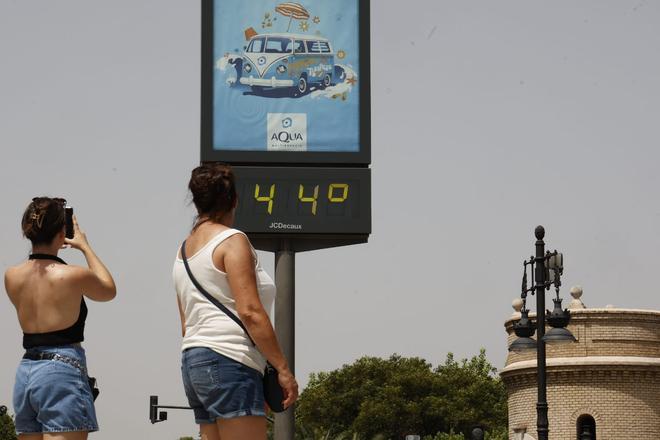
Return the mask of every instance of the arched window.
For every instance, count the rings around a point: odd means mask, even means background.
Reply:
[[[577,421],[577,440],[596,440],[596,423],[594,418],[590,415],[581,415]]]

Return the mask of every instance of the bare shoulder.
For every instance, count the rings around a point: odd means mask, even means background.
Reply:
[[[247,236],[243,233],[236,233],[224,241],[227,249],[231,249],[233,251],[243,250],[247,250],[251,251],[251,244]]]
[[[90,269],[81,266],[71,265],[59,265],[52,270],[53,276],[66,281],[76,282],[80,282],[85,280],[95,275],[93,273]]]
[[[17,282],[19,278],[20,266],[11,266],[5,271],[4,278],[4,282],[5,288],[8,293],[13,289]]]
[[[12,277],[20,270],[20,266],[11,266],[7,268],[5,272],[5,279],[8,277]]]
[[[221,253],[226,263],[229,259],[229,261],[240,264],[245,263],[249,266],[254,260],[254,256],[251,243],[246,235],[242,233],[236,233],[223,242]]]
[[[6,293],[12,303],[16,307],[17,305],[17,292],[20,291],[18,281],[20,280],[20,276],[18,274],[18,267],[14,266],[9,268],[5,271],[4,278],[4,284]]]

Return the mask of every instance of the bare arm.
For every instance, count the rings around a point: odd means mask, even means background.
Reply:
[[[231,289],[235,299],[238,314],[260,351],[278,372],[279,381],[285,392],[284,406],[287,407],[294,403],[298,395],[298,386],[277,340],[274,330],[259,298],[257,290],[254,257],[248,240],[245,236],[238,234],[227,240],[224,252],[218,254],[217,258],[222,259]],[[216,261],[216,256],[214,252],[214,263],[221,268],[220,261]]]
[[[14,271],[14,268],[10,268],[5,272],[4,277],[4,282],[5,290],[10,300],[15,307],[16,305],[14,298],[10,292],[13,292],[14,288],[13,288],[11,279],[14,277],[10,273]]]
[[[80,268],[76,272],[76,281],[80,283],[85,296],[96,301],[109,301],[115,298],[116,294],[116,287],[113,279],[108,270],[99,258],[94,252],[88,242],[84,232],[80,230],[76,217],[74,216],[73,220],[74,224],[74,238],[65,240],[66,244],[81,251],[85,257],[89,268],[88,269]]]
[[[177,294],[177,302],[179,313],[181,325],[181,329],[182,337],[185,337],[185,317],[181,303],[179,298]]]

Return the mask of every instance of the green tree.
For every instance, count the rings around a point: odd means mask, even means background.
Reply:
[[[17,440],[14,423],[12,418],[6,412],[6,408],[3,407],[4,411],[0,411],[0,440]]]
[[[455,361],[453,355],[449,353],[444,365],[438,366],[435,371],[439,378],[439,386],[434,393],[441,396],[440,403],[440,411],[449,428],[459,432],[467,433],[476,424],[482,425],[494,431],[507,426],[507,398],[505,389],[502,382],[496,374],[496,370],[487,360],[485,350],[481,349],[479,356],[473,356],[470,360],[464,359],[459,362]]]
[[[509,439],[508,434],[508,430],[507,426],[503,426],[496,429],[494,429],[486,433],[485,440],[507,440]]]
[[[388,359],[364,357],[335,371],[312,374],[308,385],[301,395],[297,409],[299,437],[305,439],[334,438],[341,435],[351,439],[355,435],[362,439],[371,439],[380,434],[387,439],[401,439],[407,434],[419,434],[430,439],[452,439],[453,432],[466,434],[478,423],[494,433],[506,428],[506,395],[503,385],[482,350],[478,356],[457,362],[450,352],[445,363],[435,368],[421,358],[405,358],[394,354]]]

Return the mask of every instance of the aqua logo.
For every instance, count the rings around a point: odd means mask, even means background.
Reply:
[[[267,141],[269,150],[290,151],[305,151],[307,147],[307,115],[303,113],[268,113],[267,124]]]
[[[285,144],[289,144],[290,142],[299,141],[304,141],[303,137],[301,133],[291,133],[286,131],[282,131],[278,133],[274,133],[271,137],[271,141],[278,141]]]
[[[261,66],[262,66],[267,62],[266,57],[262,56],[257,59],[257,63]]]

